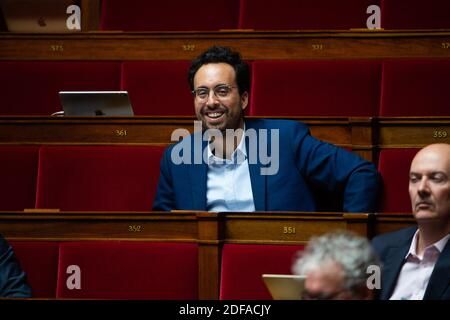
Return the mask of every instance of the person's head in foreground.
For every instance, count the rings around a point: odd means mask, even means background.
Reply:
[[[379,262],[378,258],[367,239],[358,235],[344,231],[338,231],[311,238],[304,251],[300,253],[298,258],[293,265],[293,273],[306,276],[303,299],[339,300],[356,299],[372,299],[374,296],[373,290],[369,289],[367,285],[367,281],[368,275],[367,271],[369,266],[378,266]]]

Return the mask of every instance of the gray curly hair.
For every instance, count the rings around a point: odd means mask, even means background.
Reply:
[[[303,275],[313,270],[327,267],[328,264],[336,263],[342,268],[344,275],[344,288],[351,291],[356,291],[362,287],[366,287],[367,273],[367,268],[371,265],[381,265],[375,252],[366,238],[350,232],[342,230],[311,238],[304,251],[298,253],[292,268],[293,273]]]

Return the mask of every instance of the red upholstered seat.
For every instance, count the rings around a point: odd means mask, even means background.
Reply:
[[[382,0],[382,27],[386,29],[450,29],[450,23],[449,14],[450,10],[450,2],[447,0],[434,0],[430,1],[420,0]]]
[[[120,86],[120,64],[115,62],[82,62],[66,61],[62,62],[58,61],[0,61],[0,93],[2,98],[0,102],[0,115],[49,115],[57,111],[61,110],[61,105],[59,100],[58,91],[71,90],[79,91],[100,90],[119,90]]]
[[[374,116],[378,113],[381,71],[381,64],[377,61],[365,61],[361,60],[349,61],[292,60],[278,61],[268,61],[263,60],[253,62],[253,77],[251,107],[250,114],[261,116]]]
[[[287,30],[298,29],[337,29],[366,28],[366,21],[369,16],[366,12],[368,6],[379,4],[380,0],[348,0],[344,1],[328,0],[321,0],[317,1],[307,0],[241,0],[241,11],[239,24],[240,28],[250,29],[277,30],[283,29]]]
[[[303,245],[255,245],[233,244],[224,244],[222,252],[221,283],[220,290],[220,299],[228,300],[233,299],[243,300],[245,299],[250,300],[271,299],[271,295],[265,286],[261,276],[263,274],[291,274],[291,268],[294,261],[296,252],[303,249]]]
[[[151,210],[153,200],[159,175],[159,165],[164,147],[160,146],[61,146],[51,147],[41,147],[38,176],[36,208],[57,208],[68,211],[86,210],[103,211],[128,211]]]
[[[194,112],[193,99],[187,79],[187,73],[190,63],[186,61],[133,61],[129,62],[124,62],[122,66],[122,90],[128,90],[135,115],[187,115],[192,116]]]
[[[32,290],[32,296],[35,298],[56,298],[56,284],[58,264],[59,244],[58,242],[26,241],[8,241],[13,248],[15,255],[19,261],[22,269],[27,273],[27,281]]]
[[[37,170],[38,164],[38,147],[30,146],[0,146],[0,179],[1,183],[0,198],[0,210],[22,210],[26,208],[34,208],[35,204]]]
[[[103,30],[144,31],[192,31],[228,29],[233,29],[237,28],[239,11],[239,0],[195,0],[191,1],[181,0],[152,1],[144,0],[128,0],[125,4],[123,0],[109,0],[107,1],[102,1],[101,28]]]
[[[190,300],[198,298],[198,278],[197,245],[188,243],[168,243],[100,241],[96,242],[83,242],[61,243],[57,289],[57,298],[89,298],[112,299],[183,299]],[[74,276],[79,275],[80,290],[76,288],[76,280]],[[76,266],[80,269],[74,272],[68,267]]]
[[[383,203],[381,207],[381,212],[411,212],[411,204],[408,190],[410,165],[413,158],[419,149],[385,149],[380,152],[378,169],[382,176],[384,189],[383,192]]]
[[[382,92],[381,99],[380,116],[450,116],[449,100],[447,96],[447,92],[450,85],[450,59],[405,59],[403,60],[389,60],[383,62]]]

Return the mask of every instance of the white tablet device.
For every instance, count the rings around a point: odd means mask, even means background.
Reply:
[[[301,300],[304,289],[304,282],[307,276],[297,275],[292,275],[270,274],[263,274],[262,278],[271,295],[274,300]]]

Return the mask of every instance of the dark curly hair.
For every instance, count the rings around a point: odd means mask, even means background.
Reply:
[[[250,73],[248,64],[242,60],[240,53],[232,51],[230,47],[218,46],[212,46],[192,61],[188,74],[188,78],[191,90],[194,90],[194,77],[197,72],[203,65],[211,63],[226,63],[232,66],[235,71],[239,94],[250,91]]]

